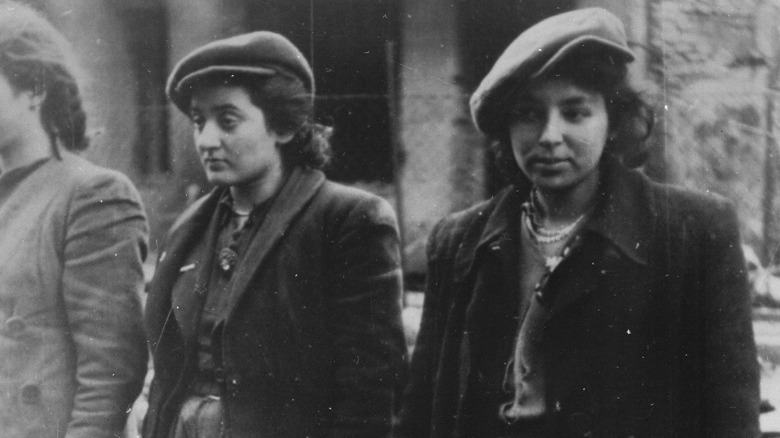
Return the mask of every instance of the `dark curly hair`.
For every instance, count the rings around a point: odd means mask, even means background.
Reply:
[[[0,71],[8,81],[15,92],[30,91],[43,96],[41,107],[41,122],[52,141],[53,153],[58,156],[57,145],[69,150],[82,150],[88,148],[89,140],[86,134],[86,114],[83,108],[77,77],[77,69],[74,56],[70,46],[62,34],[35,10],[16,2],[0,0]]]
[[[332,132],[332,128],[314,122],[314,104],[311,93],[307,91],[303,83],[298,77],[279,68],[279,73],[268,77],[246,74],[218,73],[201,78],[192,84],[192,88],[217,85],[238,86],[246,89],[252,103],[263,111],[268,130],[280,135],[293,135],[291,140],[282,144],[277,144],[283,167],[288,170],[298,167],[321,169],[329,162],[331,152],[329,141]]]
[[[610,130],[610,134],[603,151],[618,158],[628,167],[639,167],[647,160],[648,148],[646,141],[650,135],[655,122],[653,110],[640,93],[629,83],[626,63],[617,61],[606,52],[581,51],[570,55],[543,76],[539,80],[560,79],[567,80],[584,89],[599,93],[604,97]],[[497,125],[505,127],[491,134],[491,148],[497,168],[507,183],[525,179],[514,157],[508,129],[508,112],[504,111],[504,120]],[[513,96],[519,96],[527,92],[527,87],[520,86],[513,92]],[[510,98],[506,100],[512,102],[517,99]]]

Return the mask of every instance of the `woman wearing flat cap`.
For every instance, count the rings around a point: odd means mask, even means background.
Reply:
[[[547,19],[523,32],[503,53],[472,96],[471,108],[476,127],[496,140],[497,156],[512,184],[490,200],[444,219],[433,231],[428,244],[429,276],[421,327],[412,362],[410,385],[405,392],[398,437],[757,437],[758,369],[751,325],[750,306],[736,217],[731,205],[722,198],[655,183],[631,167],[641,164],[646,153],[643,143],[652,127],[652,112],[627,82],[627,64],[633,60],[621,22],[606,10],[593,8],[564,13]]]
[[[145,315],[147,334],[154,360],[154,376],[144,428],[144,437],[382,437],[390,434],[396,388],[403,374],[405,346],[400,315],[401,278],[396,217],[388,203],[374,195],[327,181],[319,169],[325,162],[328,145],[324,128],[312,122],[314,79],[309,65],[296,47],[279,34],[259,31],[212,42],[189,53],[172,69],[167,88],[171,100],[192,122],[195,147],[214,190],[186,210],[167,234],[150,288]]]

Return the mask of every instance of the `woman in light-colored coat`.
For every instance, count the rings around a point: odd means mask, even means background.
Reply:
[[[88,146],[84,133],[84,116],[63,37],[34,11],[15,3],[0,2],[0,141],[0,341],[0,434],[4,437],[90,437],[107,438],[121,435],[128,409],[140,391],[147,360],[138,297],[143,281],[141,264],[146,251],[147,224],[138,194],[126,177],[88,162],[73,153]]]

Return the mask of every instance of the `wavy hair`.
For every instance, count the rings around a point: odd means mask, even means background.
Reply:
[[[595,53],[590,50],[569,55],[541,78],[541,80],[560,79],[569,81],[577,86],[590,91],[600,93],[604,98],[608,117],[610,134],[605,145],[604,152],[618,158],[628,167],[639,167],[647,160],[649,147],[646,140],[650,137],[655,121],[652,108],[639,91],[632,86],[628,78],[628,71],[625,63],[617,61],[607,53]],[[494,156],[496,165],[503,178],[508,182],[514,182],[525,179],[514,157],[508,129],[508,118],[501,124],[505,128],[491,134],[491,150]],[[512,94],[516,96],[522,95],[526,90],[523,86]],[[507,99],[512,102],[517,99]]]
[[[86,114],[83,108],[78,82],[75,57],[69,44],[61,33],[57,30],[37,11],[20,3],[6,0],[0,0],[0,71],[5,77],[15,92],[30,91],[43,97],[41,105],[41,122],[52,141],[55,155],[58,155],[57,144],[68,150],[82,150],[88,148],[89,140],[86,134]]]
[[[298,77],[277,67],[278,74],[266,77],[249,74],[233,73],[220,73],[207,76],[192,83],[191,88],[219,85],[238,86],[246,90],[252,103],[262,110],[268,130],[283,136],[292,134],[292,139],[285,143],[277,143],[283,167],[288,170],[298,167],[321,169],[325,167],[330,160],[331,150],[329,139],[332,133],[332,127],[314,122],[314,104],[312,96]]]

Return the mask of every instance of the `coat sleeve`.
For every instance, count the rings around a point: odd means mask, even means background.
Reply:
[[[426,250],[428,263],[425,297],[421,322],[411,362],[409,383],[404,392],[396,436],[406,438],[422,438],[430,435],[434,400],[433,393],[439,354],[446,324],[446,303],[442,303],[442,289],[450,286],[443,284],[453,276],[443,274],[447,269],[445,249],[441,246],[439,237],[442,233],[443,222],[439,222],[429,237]]]
[[[337,398],[330,437],[390,437],[393,416],[399,392],[405,381],[405,360],[406,350],[401,317],[401,277],[399,239],[395,215],[388,203],[375,197],[362,200],[348,212],[336,235],[332,255],[333,301],[330,307],[329,324],[334,337],[336,367],[335,374]]]
[[[704,275],[704,367],[705,371],[704,396],[705,435],[709,437],[758,437],[759,371],[752,327],[750,299],[743,255],[741,248],[736,215],[732,207],[724,202],[710,219],[709,231],[704,238],[705,246],[702,250]]]
[[[70,422],[67,429],[66,438],[108,437],[121,436],[128,411],[140,391],[147,366],[148,355],[142,328],[139,295],[143,286],[142,262],[146,255],[147,221],[138,194],[128,180],[119,174],[107,173],[87,180],[76,190],[70,202],[63,256],[62,294],[67,314],[70,334],[76,353],[76,393]]]

